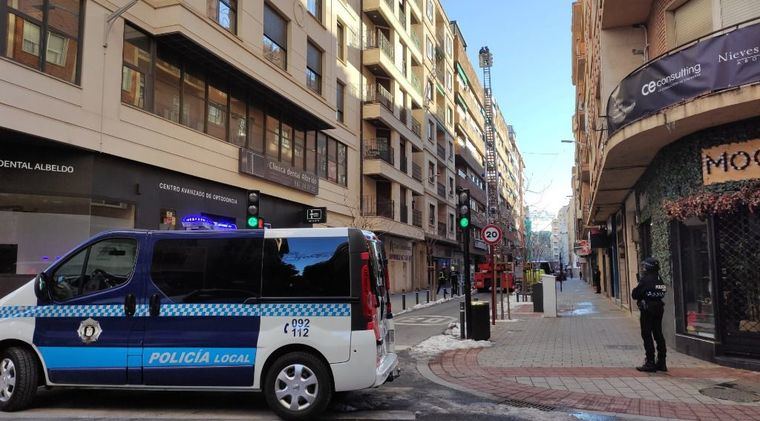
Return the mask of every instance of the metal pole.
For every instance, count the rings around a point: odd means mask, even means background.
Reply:
[[[459,318],[460,316],[460,338],[463,339],[465,338],[465,303],[460,301]]]
[[[402,289],[402,310],[405,310],[406,308],[406,299],[404,291]]]
[[[416,291],[415,294],[416,305],[419,305],[419,291]]]
[[[463,237],[464,259],[464,267],[465,275],[464,273],[465,303],[466,337],[470,338],[472,334],[472,307],[470,268],[470,253],[469,249],[470,241],[470,228],[462,230]]]
[[[500,306],[501,314],[500,319],[504,320],[504,285],[502,285],[502,280],[501,280],[504,276],[504,272],[503,272],[501,273],[500,274],[500,287],[501,285],[500,292]]]
[[[497,314],[496,301],[496,291],[497,283],[496,274],[495,245],[491,245],[491,255],[492,277],[491,287],[492,291],[492,325],[495,325],[496,321]]]

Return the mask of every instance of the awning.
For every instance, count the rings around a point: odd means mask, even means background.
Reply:
[[[458,61],[456,64],[456,69],[459,75],[465,83],[465,84],[469,86],[470,84],[468,77],[467,77],[465,72],[461,65],[460,65]]]

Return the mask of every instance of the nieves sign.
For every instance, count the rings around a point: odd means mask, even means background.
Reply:
[[[685,100],[707,93],[755,82],[760,80],[760,22],[716,37],[704,39],[691,46],[656,59],[635,71],[620,82],[610,95],[607,106],[607,126],[611,135],[628,124]]]

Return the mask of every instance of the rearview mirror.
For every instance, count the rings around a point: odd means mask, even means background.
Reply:
[[[35,294],[37,298],[45,301],[49,301],[50,299],[48,280],[47,275],[43,272],[39,273],[34,281],[34,288]]]

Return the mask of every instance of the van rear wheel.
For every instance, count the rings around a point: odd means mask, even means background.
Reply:
[[[35,357],[30,351],[19,347],[11,347],[0,351],[0,410],[10,412],[24,409],[30,405],[34,397],[38,386],[39,374],[38,365],[36,364]]]
[[[318,358],[311,354],[303,352],[292,352],[279,357],[270,367],[266,375],[263,389],[266,401],[271,409],[279,416],[284,419],[291,420],[310,419],[323,412],[329,403],[333,392],[327,365]]]

